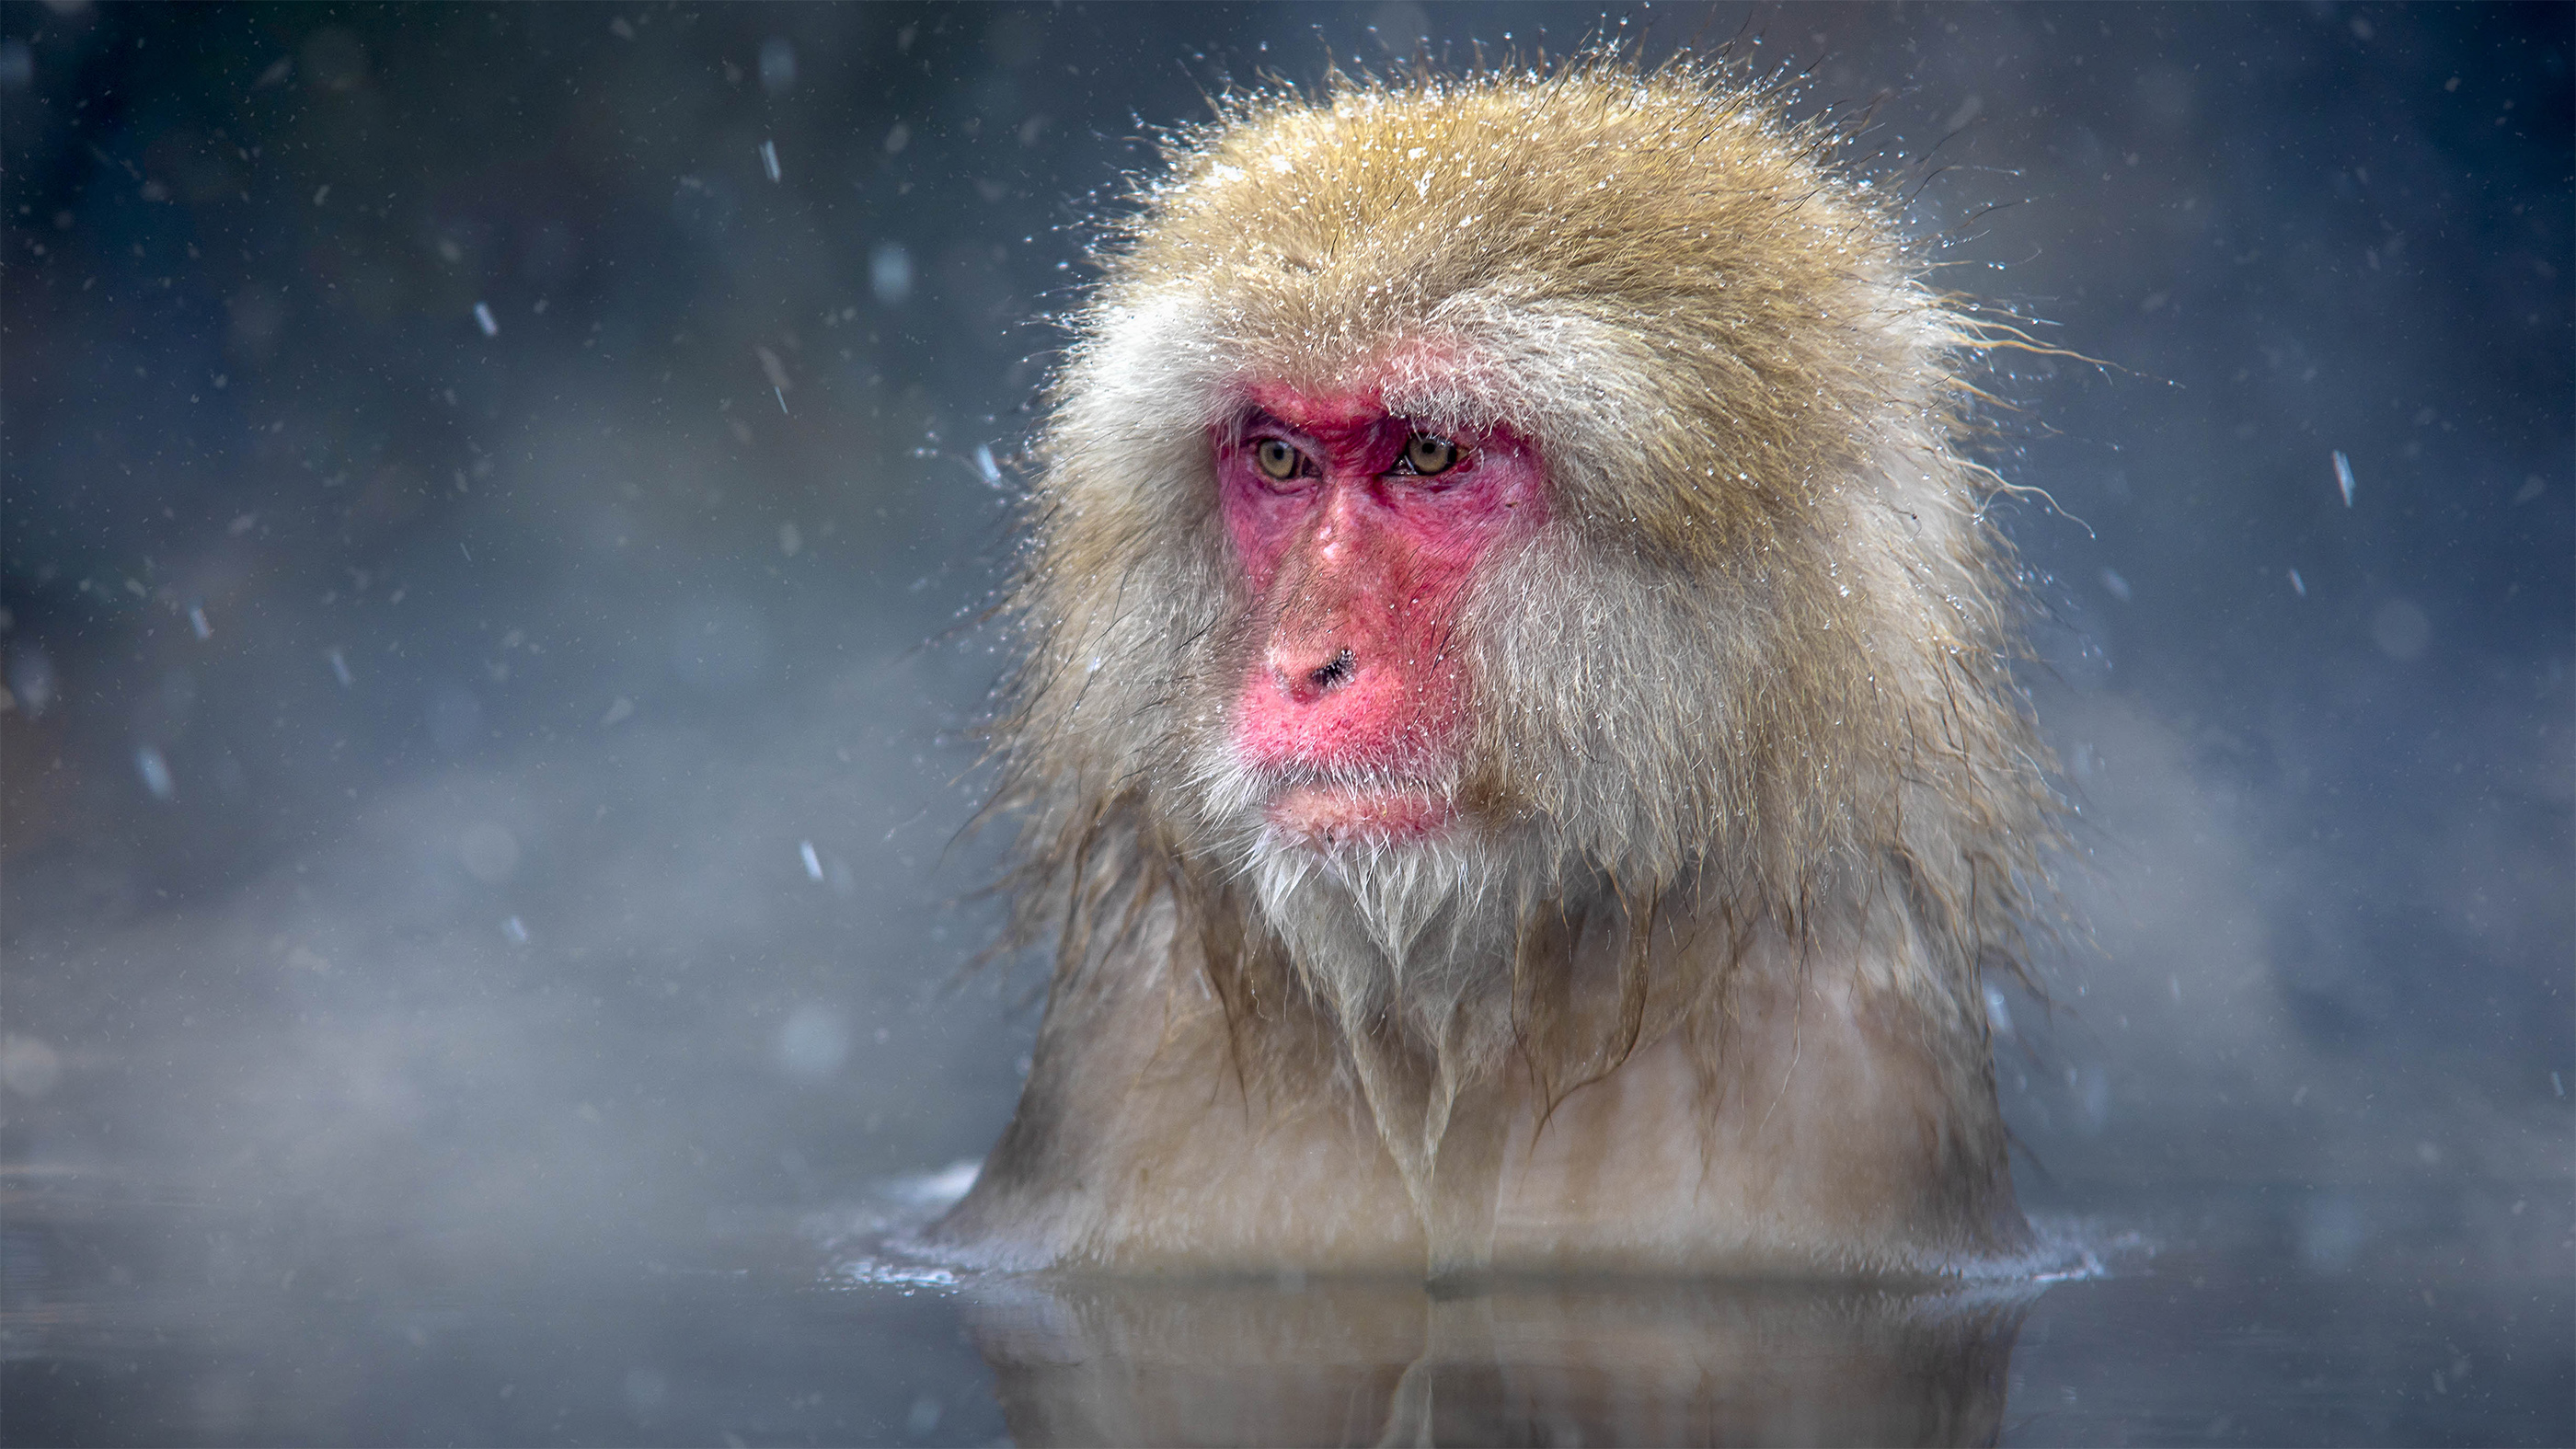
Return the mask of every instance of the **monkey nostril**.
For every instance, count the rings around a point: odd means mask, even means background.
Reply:
[[[1355,671],[1355,662],[1350,651],[1345,649],[1336,653],[1331,659],[1308,674],[1308,682],[1319,692],[1328,691],[1347,681]]]

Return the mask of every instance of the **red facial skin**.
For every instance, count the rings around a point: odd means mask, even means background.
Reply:
[[[1374,391],[1318,395],[1276,386],[1251,389],[1240,425],[1216,430],[1213,440],[1222,516],[1266,636],[1235,701],[1234,740],[1245,762],[1282,780],[1267,809],[1271,825],[1311,844],[1420,838],[1448,827],[1455,805],[1430,786],[1457,746],[1470,704],[1454,638],[1458,608],[1480,563],[1499,546],[1541,527],[1548,514],[1540,460],[1528,442],[1506,429],[1446,439],[1459,449],[1454,465],[1430,476],[1408,471],[1407,440],[1425,429],[1385,411]],[[1301,454],[1296,477],[1274,481],[1255,460],[1265,439],[1282,440]]]

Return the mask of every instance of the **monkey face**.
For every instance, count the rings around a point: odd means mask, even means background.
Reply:
[[[1542,468],[1531,445],[1506,427],[1453,437],[1387,411],[1375,391],[1319,393],[1274,385],[1251,389],[1241,416],[1212,432],[1219,513],[1251,609],[1226,744],[1276,842],[1324,849],[1419,840],[1457,827],[1459,755],[1472,709],[1459,636],[1461,605],[1485,560],[1544,526],[1548,512]]]

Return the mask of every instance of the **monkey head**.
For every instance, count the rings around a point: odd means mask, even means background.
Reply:
[[[1240,955],[1271,940],[1347,1012],[1426,990],[1435,1022],[1481,979],[1506,980],[1527,964],[1534,918],[1679,900],[1698,913],[1797,931],[1890,879],[1949,908],[1958,950],[1973,953],[2042,824],[2036,749],[2005,668],[2007,596],[1973,468],[1956,451],[1956,366],[1973,330],[1925,286],[1885,202],[1826,158],[1830,139],[1701,67],[1637,70],[1606,59],[1546,74],[1340,84],[1325,97],[1247,97],[1181,139],[1107,247],[1038,443],[1029,540],[1011,609],[1030,650],[1001,719],[1006,801],[1026,821],[1029,871],[1087,901],[1154,877],[1245,918]]]

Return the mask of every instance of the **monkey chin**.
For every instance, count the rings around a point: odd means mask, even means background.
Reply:
[[[1331,851],[1352,846],[1366,847],[1423,841],[1446,832],[1456,813],[1448,797],[1427,787],[1328,784],[1289,786],[1273,796],[1264,814],[1272,835],[1278,842]]]

